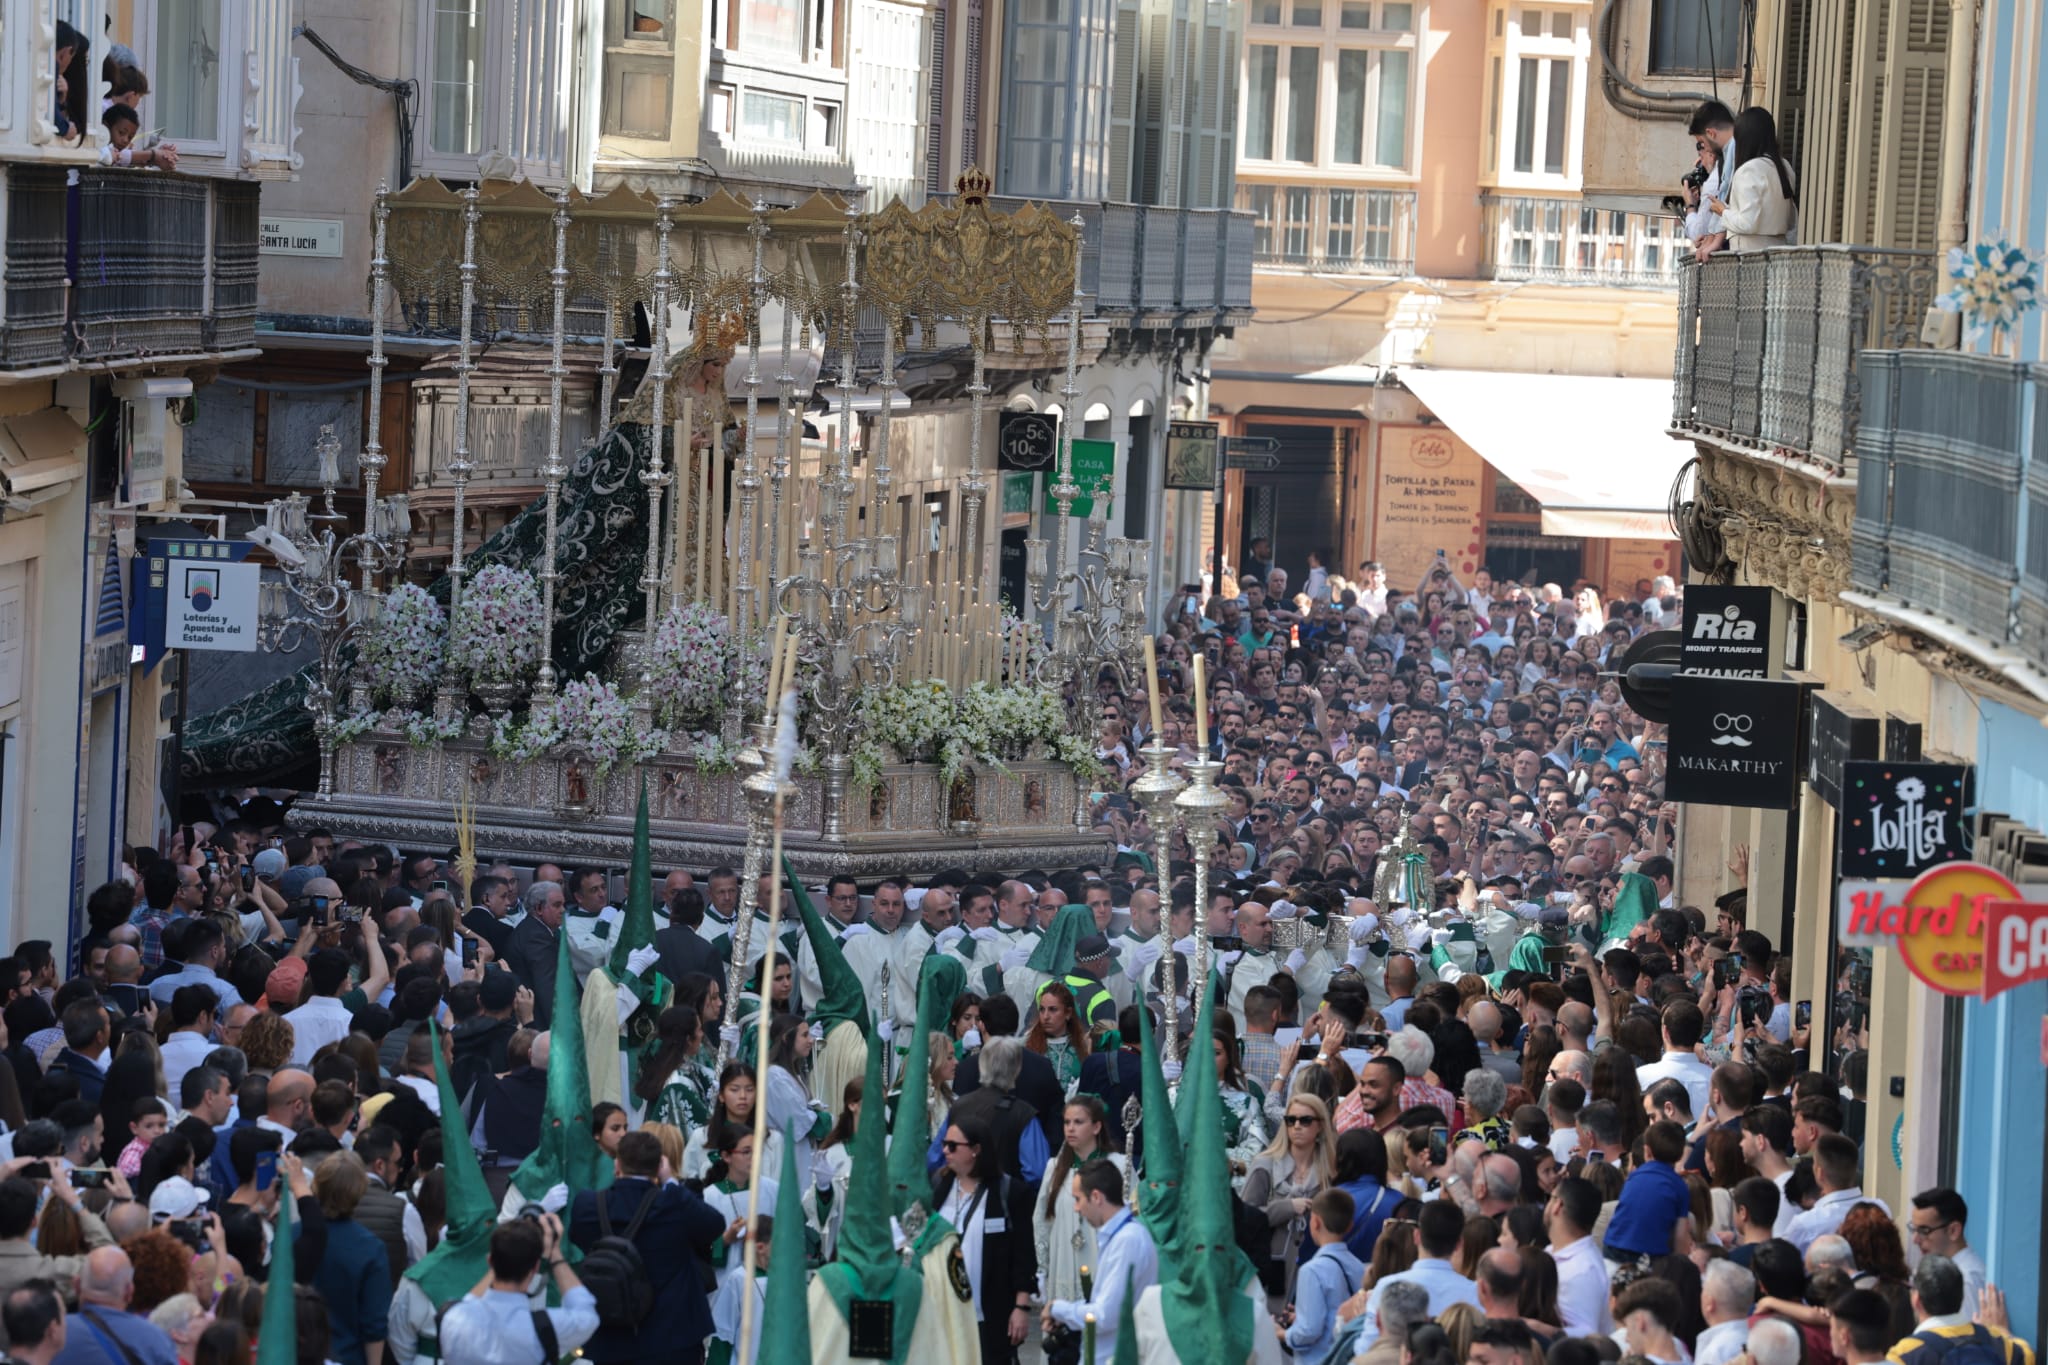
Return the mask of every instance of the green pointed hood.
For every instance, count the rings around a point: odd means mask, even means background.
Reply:
[[[784,878],[817,961],[823,995],[808,1017],[811,1022],[821,1024],[827,1034],[840,1020],[857,1023],[864,1038],[872,1033],[863,983],[848,962],[830,927],[816,909],[786,856],[783,861]]]
[[[888,1163],[892,1213],[901,1217],[916,1203],[930,1204],[930,1184],[926,1161],[931,1139],[926,1080],[929,1074],[929,1038],[934,1031],[942,1031],[953,1002],[965,988],[966,968],[958,959],[945,954],[932,954],[925,959],[919,990],[916,1025],[909,1039],[902,1074],[902,1095],[894,1112]]]
[[[1134,1279],[1134,1272],[1126,1270],[1126,1289],[1120,1304],[1116,1347],[1112,1359],[1112,1365],[1140,1365],[1135,1318],[1135,1302],[1141,1292]]]
[[[1616,940],[1625,940],[1635,927],[1649,918],[1659,907],[1654,882],[1641,874],[1629,872],[1622,874],[1612,907],[1601,920],[1601,943]]]
[[[810,1362],[813,1358],[809,1331],[808,1282],[801,1179],[795,1162],[800,1133],[794,1122],[784,1136],[767,1286],[757,1340],[760,1348],[750,1357],[760,1361]]]
[[[1160,1049],[1151,1020],[1151,1009],[1140,1009],[1140,1036],[1143,1176],[1140,1187],[1138,1215],[1164,1254],[1177,1235],[1184,1154],[1163,1072]]]
[[[297,1365],[297,1347],[295,1281],[295,1252],[292,1223],[295,1201],[286,1189],[279,1197],[273,1241],[255,1365]]]
[[[462,1296],[477,1283],[487,1269],[488,1240],[496,1224],[497,1202],[490,1197],[475,1149],[463,1133],[444,1129],[443,1158],[446,1217],[444,1235],[436,1247],[404,1273],[415,1282],[437,1308]],[[435,1070],[442,1114],[460,1117],[461,1111],[441,1050],[438,1023],[428,1021],[435,1040]]]
[[[1206,995],[1197,1014],[1189,1067],[1183,1073],[1180,1105],[1191,1113],[1191,1131],[1186,1153],[1177,1242],[1161,1257],[1162,1313],[1168,1338],[1175,1341],[1216,1340],[1215,1360],[1245,1360],[1254,1346],[1255,1320],[1251,1301],[1243,1292],[1255,1269],[1235,1243],[1229,1168],[1223,1140],[1223,1111],[1213,1059],[1198,1053],[1193,1044],[1213,1037],[1213,996]]]
[[[888,1300],[894,1304],[894,1365],[902,1365],[908,1352],[922,1295],[922,1275],[918,1267],[907,1265],[896,1255],[891,1226],[886,1146],[887,1102],[864,1099],[853,1144],[851,1171],[835,1261],[821,1268],[818,1275],[843,1319],[850,1319],[850,1304],[855,1300]],[[863,1096],[884,1096],[881,1047],[868,1048]]]
[[[612,1163],[604,1157],[591,1132],[589,1116],[592,1104],[580,1014],[581,989],[570,955],[567,932],[558,935],[558,957],[545,1098],[539,1144],[517,1170],[512,1179],[528,1198],[537,1200],[556,1183],[566,1183],[572,1193],[607,1188],[613,1179]]]
[[[646,775],[642,769],[631,864],[628,880],[626,908],[609,964],[609,972],[614,982],[631,985],[644,1002],[648,997],[647,986],[652,984],[630,974],[627,958],[637,949],[652,944],[655,932],[651,878],[651,846]]]
[[[1092,913],[1085,906],[1069,905],[1060,909],[1053,923],[1037,944],[1027,962],[1028,968],[1060,980],[1074,971],[1075,949],[1081,939],[1097,931]]]

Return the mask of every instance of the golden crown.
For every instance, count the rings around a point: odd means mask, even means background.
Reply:
[[[969,166],[957,177],[956,186],[963,205],[984,202],[992,191],[992,178],[978,166]]]
[[[748,327],[744,316],[735,309],[704,313],[699,322],[697,343],[694,349],[701,355],[731,356],[748,337]]]

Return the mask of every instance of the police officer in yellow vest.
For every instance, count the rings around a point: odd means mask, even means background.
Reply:
[[[1081,938],[1075,948],[1074,971],[1060,979],[1074,997],[1076,1010],[1085,1028],[1116,1027],[1117,1007],[1113,997],[1103,982],[1119,952],[1102,933],[1093,933]]]

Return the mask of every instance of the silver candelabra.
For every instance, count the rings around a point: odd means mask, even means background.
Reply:
[[[404,493],[377,498],[377,471],[383,463],[380,451],[374,464],[367,451],[360,463],[365,483],[365,519],[362,529],[350,534],[335,503],[339,472],[340,442],[332,425],[325,425],[315,446],[322,489],[317,504],[299,492],[266,504],[264,523],[248,535],[275,557],[284,580],[264,583],[260,594],[258,642],[268,652],[293,652],[311,635],[319,645],[318,674],[309,684],[306,704],[313,715],[320,752],[319,800],[333,796],[335,740],[345,669],[344,650],[356,635],[373,627],[381,614],[382,594],[378,579],[389,580],[401,571],[410,547],[410,501]],[[372,412],[376,411],[378,387],[372,386]],[[366,709],[367,695],[356,700]]]

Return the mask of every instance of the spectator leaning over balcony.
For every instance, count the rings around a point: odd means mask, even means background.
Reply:
[[[167,143],[154,147],[136,147],[134,141],[139,130],[139,118],[134,109],[124,104],[116,103],[109,106],[101,116],[109,135],[108,143],[100,149],[100,164],[130,167],[155,167],[163,169],[176,169],[176,150]]]
[[[1720,100],[1708,100],[1692,112],[1692,121],[1685,126],[1699,150],[1699,165],[1708,173],[1696,194],[1689,185],[1686,189],[1686,201],[1693,209],[1685,217],[1685,236],[1691,240],[1694,259],[1703,261],[1716,252],[1728,250],[1728,229],[1721,221],[1721,215],[1707,206],[1710,200],[1728,198],[1728,179],[1734,172],[1735,150],[1735,116]]]
[[[1732,248],[1739,253],[1792,243],[1796,224],[1797,203],[1794,176],[1780,154],[1775,123],[1768,110],[1752,106],[1736,118],[1734,134],[1735,152],[1731,159],[1734,168],[1725,194],[1709,200],[1708,207],[1722,216]]]
[[[83,141],[89,109],[89,92],[93,69],[88,59],[90,43],[80,32],[60,19],[56,25],[54,59],[56,73],[53,121],[59,135],[73,141]]]

